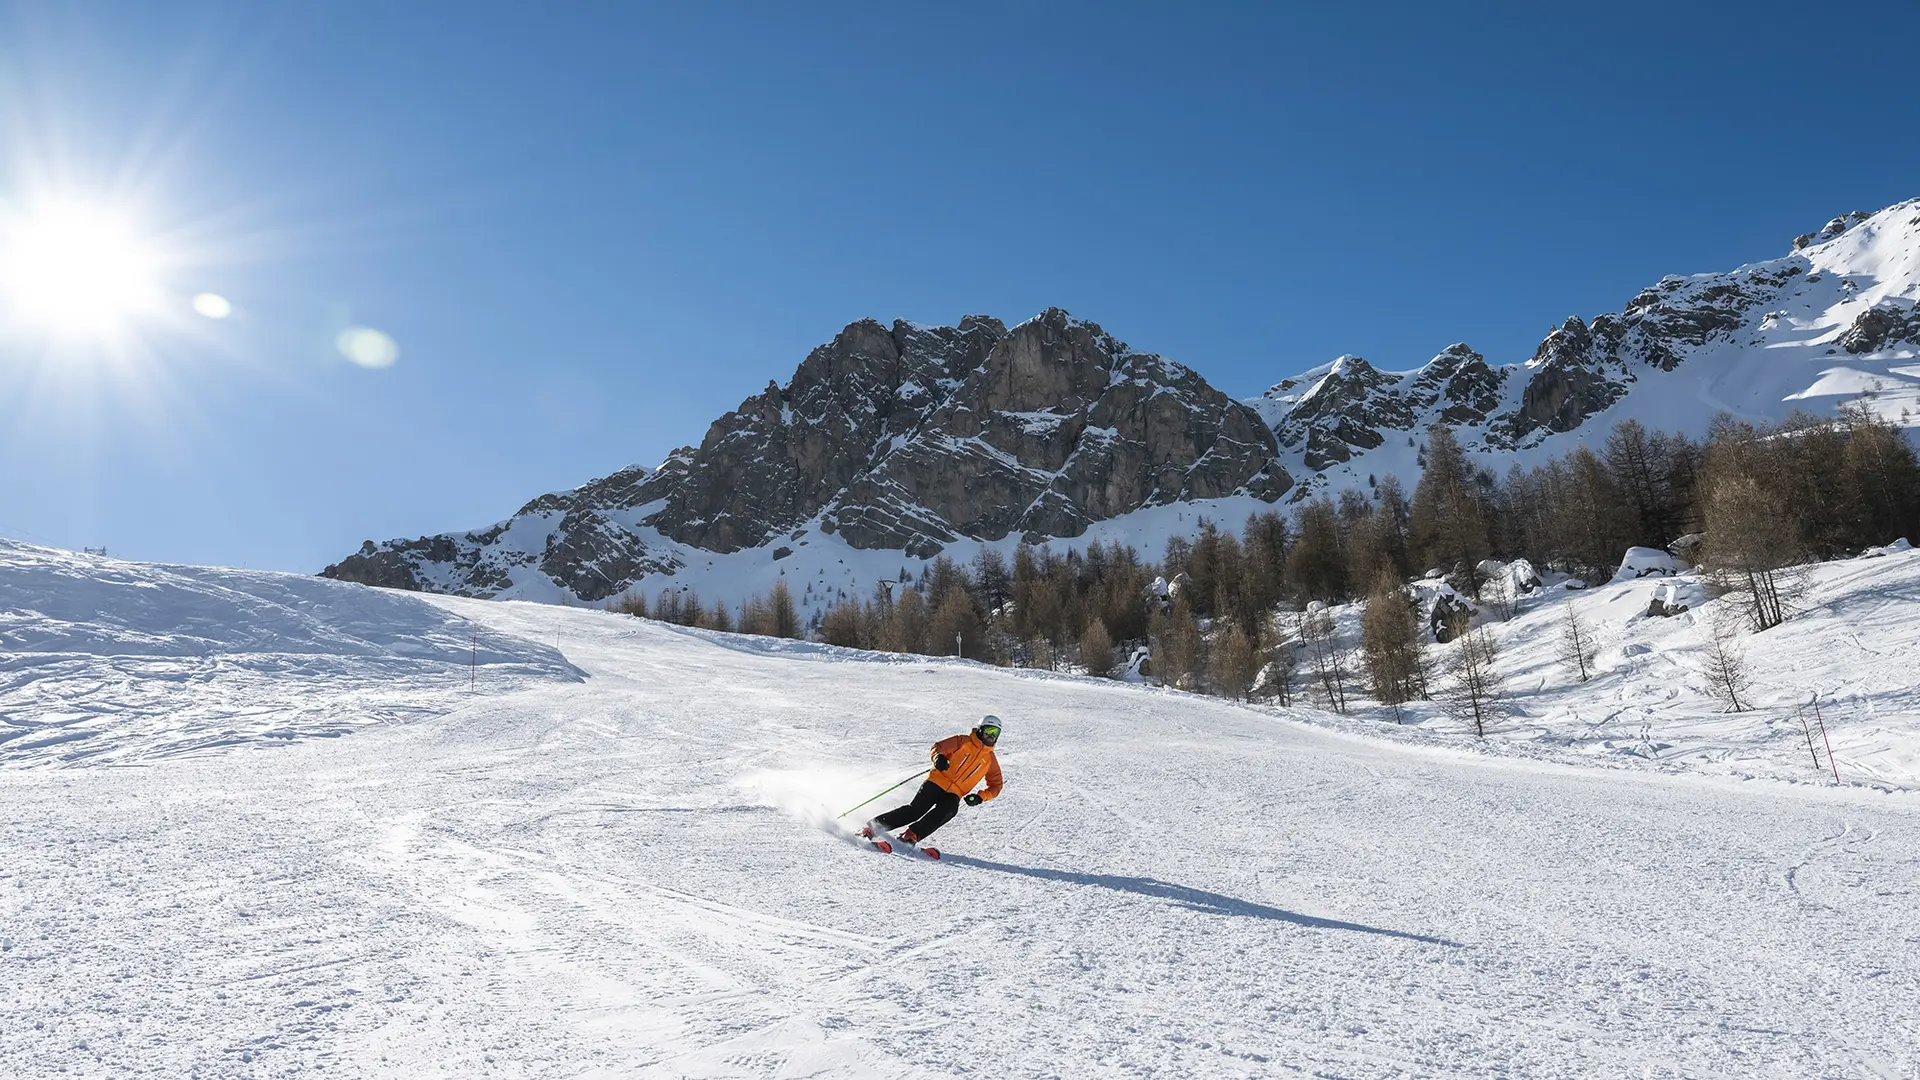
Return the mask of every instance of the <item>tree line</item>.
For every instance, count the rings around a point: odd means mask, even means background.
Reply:
[[[1474,465],[1453,429],[1436,424],[1418,447],[1421,476],[1410,494],[1394,476],[1369,477],[1366,489],[1304,497],[1291,510],[1253,513],[1236,530],[1203,520],[1191,536],[1172,536],[1155,559],[1117,541],[1059,553],[1044,545],[1020,545],[1008,556],[989,548],[963,563],[944,556],[861,599],[845,598],[802,625],[785,581],[733,612],[678,589],[620,599],[615,608],[672,622],[897,652],[963,656],[999,665],[1078,669],[1105,676],[1144,657],[1144,670],[1166,685],[1240,698],[1262,695],[1288,704],[1297,692],[1338,711],[1360,690],[1392,708],[1470,684],[1480,687],[1462,707],[1479,729],[1491,718],[1477,699],[1491,684],[1492,638],[1460,621],[1444,653],[1456,667],[1443,679],[1431,669],[1409,581],[1435,570],[1465,598],[1481,598],[1483,563],[1518,559],[1591,581],[1610,578],[1627,547],[1671,548],[1708,569],[1760,631],[1788,617],[1793,567],[1920,533],[1920,462],[1901,428],[1860,408],[1829,417],[1798,415],[1767,425],[1721,416],[1700,441],[1623,420],[1596,446],[1584,445],[1529,469],[1515,464],[1502,475]],[[1591,660],[1585,627],[1570,625],[1566,655],[1584,680]],[[1357,635],[1339,633],[1330,606],[1363,601]]]

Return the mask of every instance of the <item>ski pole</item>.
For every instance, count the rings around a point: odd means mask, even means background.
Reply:
[[[914,780],[928,774],[933,770],[929,768],[919,772],[880,792],[859,804],[837,816],[842,818]]]

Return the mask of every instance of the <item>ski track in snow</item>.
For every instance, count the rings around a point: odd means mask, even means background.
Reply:
[[[261,694],[361,716],[366,695],[409,693],[431,720],[358,726],[348,739],[252,738],[193,755],[142,754],[142,745],[179,746],[182,728],[91,720],[119,751],[40,768],[20,750],[0,773],[0,1076],[878,1077],[1920,1077],[1920,829],[1913,794],[1574,766],[1378,740],[1179,693],[687,631],[600,613],[382,593],[323,583],[346,617],[370,602],[443,637],[475,620],[503,658],[473,693],[450,660],[399,671],[326,660],[326,675],[265,678],[228,664],[199,685],[233,709]],[[1005,718],[1006,794],[939,833],[939,864],[867,851],[831,815],[920,767],[927,744],[990,711]],[[303,579],[223,572],[227,588],[256,591]],[[0,694],[7,716],[37,699],[17,682]],[[96,706],[148,691],[103,679]],[[14,619],[8,663],[31,622]],[[72,666],[46,679],[77,686]]]

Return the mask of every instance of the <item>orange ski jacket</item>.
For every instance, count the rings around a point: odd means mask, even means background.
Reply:
[[[954,795],[965,796],[984,778],[987,786],[981,793],[983,801],[996,797],[1003,788],[1003,776],[994,751],[970,732],[940,741],[933,745],[929,756],[945,755],[950,765],[946,770],[933,769],[929,775],[933,783]]]

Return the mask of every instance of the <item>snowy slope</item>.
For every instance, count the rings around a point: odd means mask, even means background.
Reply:
[[[187,756],[121,754],[145,767],[0,768],[0,1075],[577,1077],[1290,1076],[1388,1077],[1915,1076],[1920,1008],[1920,826],[1911,794],[1571,766],[1382,741],[1208,699],[1097,682],[686,631],[587,610],[380,594],[322,582],[312,605],[248,609],[254,633],[307,619],[306,640],[339,643],[316,666],[343,671],[360,662],[359,596],[394,604],[380,621],[427,627],[476,620],[501,656],[535,657],[556,638],[567,668],[449,690],[445,665],[300,683],[306,709],[357,716],[374,682],[409,685],[441,711],[417,722]],[[1005,718],[1006,794],[941,834],[949,859],[933,864],[866,852],[833,826],[830,815],[919,767],[926,744],[990,710]],[[13,549],[13,596],[36,589],[39,616],[7,602],[9,643],[92,622],[93,568]],[[150,681],[114,675],[127,639],[66,633],[65,685],[94,669],[90,708],[112,716]],[[228,716],[289,693],[236,664],[188,685]],[[273,594],[286,578],[224,571],[227,596]],[[33,699],[34,680],[14,680],[0,697],[8,716]],[[232,640],[238,629],[212,619],[182,630],[202,640]],[[148,636],[170,638],[165,617],[143,620]]]
[[[1756,635],[1734,614],[1733,650],[1746,662],[1748,711],[1732,712],[1713,690],[1707,672],[1711,627],[1733,600],[1711,599],[1697,571],[1620,580],[1570,592],[1563,581],[1520,599],[1513,619],[1499,622],[1485,609],[1476,619],[1497,642],[1494,672],[1512,714],[1492,730],[1486,751],[1550,760],[1822,784],[1839,782],[1920,792],[1920,685],[1914,677],[1914,658],[1920,655],[1920,553],[1910,548],[1808,567],[1792,619]],[[1318,722],[1422,744],[1457,745],[1466,729],[1435,702],[1410,702],[1396,719],[1392,710],[1361,700],[1346,721],[1320,715]],[[1582,684],[1560,654],[1567,607],[1571,607],[1595,646],[1591,680]],[[1360,604],[1334,609],[1348,644],[1358,647]],[[1445,685],[1450,647],[1426,646],[1438,687]],[[1656,595],[1690,608],[1672,618],[1648,614]]]
[[[395,594],[294,575],[136,563],[59,551],[0,539],[0,768],[10,764],[129,763],[253,743],[342,734],[359,726],[444,713],[449,695],[483,679],[495,691],[534,680],[582,678],[552,647],[482,631],[464,619]]]

